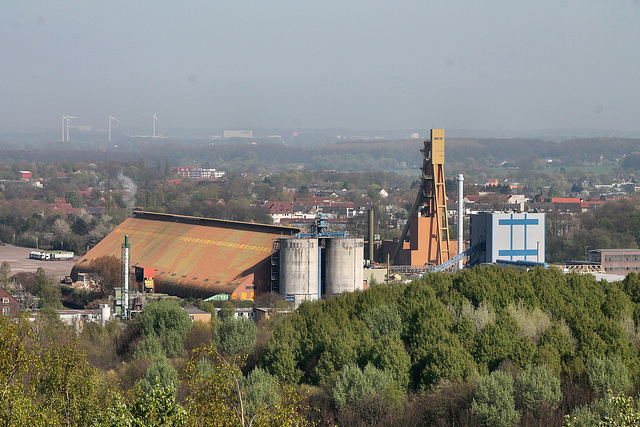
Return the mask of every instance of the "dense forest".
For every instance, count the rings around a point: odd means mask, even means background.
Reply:
[[[3,388],[0,416],[3,425],[229,425],[412,426],[435,425],[596,425],[607,416],[613,421],[637,415],[634,408],[640,369],[640,277],[632,272],[623,282],[599,282],[589,275],[563,275],[557,270],[533,269],[525,272],[495,267],[480,267],[454,274],[437,273],[409,283],[374,284],[371,289],[304,304],[288,315],[283,301],[274,303],[282,313],[258,323],[234,317],[231,302],[225,302],[218,317],[210,323],[192,323],[176,301],[159,301],[146,305],[141,314],[127,323],[88,324],[78,329],[64,326],[50,308],[42,309],[33,323],[0,319],[0,382]],[[206,310],[215,311],[210,303],[191,301]]]
[[[557,270],[536,269],[525,271],[485,267],[454,274],[433,274],[408,284],[395,283],[315,303],[306,303],[276,326],[263,352],[262,365],[282,380],[311,385],[313,403],[341,425],[371,425],[374,420],[386,425],[560,425],[566,413],[576,418],[576,425],[586,425],[614,412],[605,399],[607,393],[636,392],[640,368],[638,323],[640,312],[640,277],[632,273],[621,283],[598,282],[590,275],[563,275]]]

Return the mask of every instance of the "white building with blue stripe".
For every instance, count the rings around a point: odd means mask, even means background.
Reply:
[[[478,263],[494,263],[500,260],[515,261],[528,261],[545,263],[545,213],[513,213],[491,212],[481,212],[470,216],[470,247],[485,242],[485,251],[479,250]]]

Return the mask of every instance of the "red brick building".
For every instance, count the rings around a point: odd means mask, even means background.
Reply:
[[[0,288],[0,314],[4,316],[17,316],[20,311],[20,305],[18,301],[12,296],[3,288]]]
[[[621,275],[625,275],[630,272],[634,272],[638,273],[640,269],[640,249],[598,249],[589,251],[589,261],[595,263],[600,264],[606,273]]]

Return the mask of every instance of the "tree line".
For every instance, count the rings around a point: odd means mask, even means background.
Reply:
[[[43,425],[50,426],[250,426],[302,426],[310,424],[303,415],[305,409],[301,396],[294,387],[280,382],[264,370],[254,369],[244,375],[242,370],[247,349],[256,339],[256,325],[249,320],[236,319],[227,308],[220,321],[192,324],[189,317],[176,301],[165,300],[149,303],[136,319],[129,322],[123,330],[115,321],[102,326],[96,323],[75,324],[73,328],[62,324],[54,311],[42,310],[33,321],[0,317],[0,422],[7,426]]]
[[[597,281],[592,275],[563,275],[559,270],[535,268],[526,272],[489,266],[453,274],[437,273],[409,283],[373,284],[370,289],[306,303],[287,315],[285,301],[277,302],[274,316],[258,323],[235,316],[233,304],[225,301],[210,323],[192,322],[177,300],[151,301],[137,317],[120,325],[116,322],[63,325],[51,305],[42,307],[34,322],[0,319],[0,350],[1,422],[5,425],[189,425],[349,425],[353,426],[492,425],[596,425],[607,418],[633,417],[640,369],[640,276],[632,273],[622,282]],[[205,310],[216,312],[211,302],[190,301]],[[40,278],[34,288],[44,287]]]
[[[638,330],[640,277],[632,273],[622,283],[597,282],[593,276],[563,275],[557,270],[534,269],[529,271],[483,267],[451,275],[438,273],[408,284],[394,283],[317,302],[305,303],[276,326],[262,353],[262,366],[282,380],[310,387],[314,403],[325,416],[343,425],[515,425],[561,425],[566,414],[582,423],[615,414],[615,408],[609,404],[608,393],[634,392],[640,366]]]

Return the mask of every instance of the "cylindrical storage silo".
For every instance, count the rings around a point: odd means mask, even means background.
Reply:
[[[313,300],[318,299],[319,270],[318,255],[318,240],[315,238],[284,238],[280,240],[280,265],[279,269],[280,287],[280,294],[284,296],[287,301],[294,302],[296,306],[304,300]]]
[[[109,304],[100,304],[100,321],[102,326],[104,326],[106,322],[110,321],[111,313],[111,308]]]
[[[326,238],[324,292],[326,296],[330,296],[353,291],[359,289],[363,289],[363,276],[364,242],[362,238],[335,237],[337,238]]]

